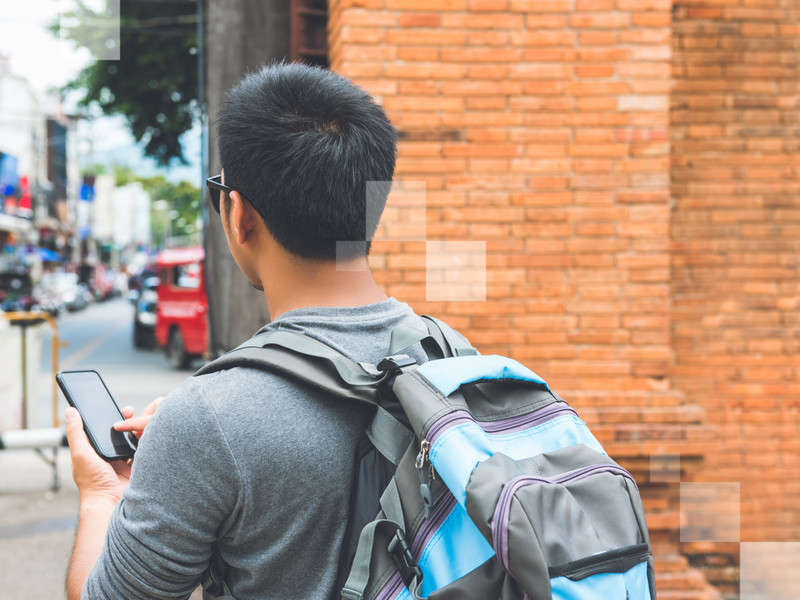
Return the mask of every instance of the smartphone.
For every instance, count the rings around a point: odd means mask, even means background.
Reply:
[[[82,417],[85,431],[91,444],[99,456],[108,461],[127,459],[133,457],[136,447],[136,438],[131,433],[115,431],[113,424],[124,419],[117,405],[99,374],[93,370],[83,370],[81,371],[62,371],[56,374],[56,381],[63,392],[70,406],[76,408]]]

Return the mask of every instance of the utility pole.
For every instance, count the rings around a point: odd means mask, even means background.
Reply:
[[[239,81],[244,74],[266,64],[289,57],[289,0],[217,0],[206,3],[205,57],[200,59],[206,64],[205,79],[207,86],[207,113],[212,123],[229,89]],[[251,336],[269,320],[263,294],[253,288],[239,270],[230,254],[219,217],[211,208],[206,197],[205,239],[211,336],[211,350],[215,355],[234,347]],[[219,157],[216,145],[215,132],[211,129],[209,137],[209,172],[216,174],[220,169]]]

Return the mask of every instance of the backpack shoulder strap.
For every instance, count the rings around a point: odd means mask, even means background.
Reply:
[[[437,337],[441,336],[450,352],[450,356],[476,356],[478,352],[464,337],[444,322],[429,315],[422,315],[425,321],[429,331],[432,336]]]
[[[356,400],[372,405],[376,404],[376,387],[384,375],[374,367],[354,362],[332,348],[312,338],[291,332],[278,330],[261,333],[198,370],[194,376],[198,376],[237,367],[253,368],[268,371],[305,384],[322,392],[351,401]]]
[[[427,315],[422,315],[423,322],[426,326],[427,331],[423,331],[404,325],[399,326],[392,331],[389,355],[401,353],[414,344],[420,343],[430,360],[460,356],[473,356],[478,354],[477,350],[461,335],[444,322]]]
[[[376,413],[365,432],[377,451],[396,466],[413,440],[413,432],[405,427],[386,410],[377,404],[377,387],[387,374],[368,364],[355,362],[318,340],[293,332],[277,330],[264,332],[254,337],[197,371],[196,376],[236,367],[253,368],[268,371],[305,384],[323,393],[349,402],[356,401],[376,407]]]

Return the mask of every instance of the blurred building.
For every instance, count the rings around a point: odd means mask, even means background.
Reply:
[[[482,352],[510,354],[535,370],[581,411],[611,455],[619,457],[640,480],[656,552],[661,598],[718,598],[706,578],[729,598],[737,597],[739,558],[758,554],[759,543],[800,540],[800,361],[800,151],[798,97],[800,77],[797,3],[773,0],[698,3],[675,0],[331,0],[327,39],[329,66],[367,88],[387,109],[401,133],[396,186],[371,258],[379,281],[389,293],[410,301],[418,311],[442,316],[467,334]],[[485,279],[469,271],[483,259]]]
[[[24,244],[35,239],[32,217],[33,213],[33,198],[39,191],[46,178],[46,165],[44,159],[47,140],[47,131],[41,103],[34,90],[25,79],[12,73],[6,60],[0,56],[0,203],[0,271],[9,271],[24,265],[24,256],[17,253],[18,244]]]
[[[42,248],[64,256],[70,256],[70,244],[75,231],[68,205],[71,193],[69,165],[74,158],[69,151],[69,132],[72,124],[61,112],[58,97],[40,96],[23,76],[13,73],[7,60],[0,56],[0,202],[0,271],[17,270],[41,266],[35,248]]]
[[[120,248],[135,247],[150,244],[150,211],[151,199],[149,194],[143,189],[141,182],[134,182],[114,189],[112,198],[114,216],[112,238],[115,245]]]

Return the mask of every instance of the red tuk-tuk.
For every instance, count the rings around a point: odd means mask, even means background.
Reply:
[[[175,368],[187,368],[193,359],[206,353],[208,342],[208,302],[205,288],[204,251],[199,247],[162,250],[156,257],[156,267],[160,281],[157,288],[158,300],[156,312],[155,338],[158,345],[165,348],[168,359]]]

